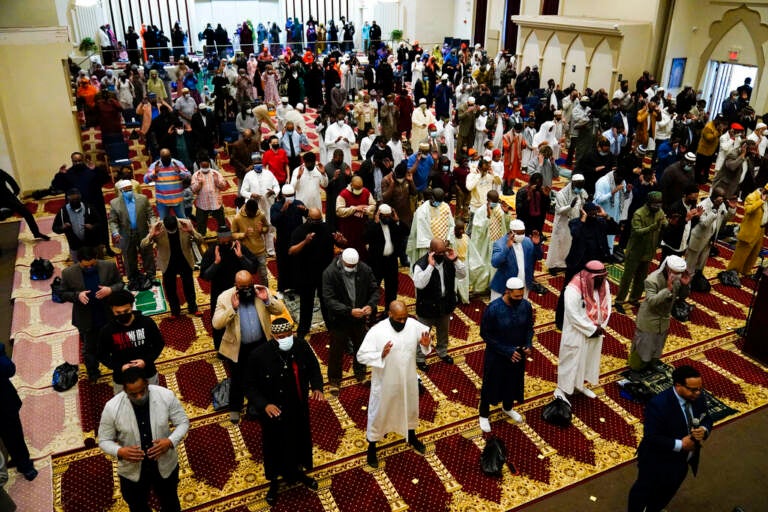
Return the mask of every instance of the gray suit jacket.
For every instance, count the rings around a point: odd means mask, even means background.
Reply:
[[[189,428],[189,420],[181,404],[172,391],[159,386],[148,385],[151,428],[153,440],[168,438],[174,446],[157,459],[159,473],[164,478],[168,477],[178,464],[177,446],[184,438]],[[98,431],[99,446],[106,454],[116,457],[119,449],[123,447],[141,445],[139,428],[133,407],[125,392],[121,392],[108,401],[103,410]],[[124,460],[118,460],[118,475],[137,483],[141,475],[141,462],[131,462]],[[173,423],[174,431],[170,430],[169,423]]]
[[[120,196],[110,200],[109,228],[112,235],[119,234],[121,238],[119,246],[124,251],[126,241],[131,228],[130,220],[125,202],[123,198]],[[136,209],[136,222],[138,234],[142,238],[146,237],[149,231],[149,228],[156,220],[154,213],[147,197],[142,194],[134,194]]]
[[[90,307],[81,303],[78,299],[78,294],[86,289],[81,267],[75,264],[64,269],[61,276],[62,280],[61,296],[63,300],[73,303],[72,316],[72,325],[81,330],[89,330],[92,326],[92,315]],[[121,290],[124,284],[115,262],[99,260],[96,265],[100,284],[111,288],[113,292]],[[110,318],[102,301],[90,295],[90,300],[98,301],[105,309],[104,318]]]
[[[727,222],[736,212],[727,207],[726,203],[722,203],[719,208],[715,209],[710,198],[705,198],[700,204],[704,209],[704,213],[700,216],[699,221],[691,230],[688,246],[689,250],[700,251],[709,245],[710,240],[723,224]]]

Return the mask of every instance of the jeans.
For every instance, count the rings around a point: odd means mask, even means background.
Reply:
[[[230,398],[229,411],[234,412],[240,412],[243,406],[245,394],[245,378],[249,357],[252,351],[267,341],[264,337],[262,340],[247,344],[241,344],[238,355],[238,362],[229,362],[231,380],[230,387]]]
[[[177,218],[186,219],[186,214],[184,208],[183,201],[173,205],[164,204],[157,201],[156,205],[158,212],[159,218],[163,219],[169,215],[172,209],[173,210]]]

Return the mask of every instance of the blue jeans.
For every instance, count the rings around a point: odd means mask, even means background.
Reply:
[[[164,204],[157,202],[156,205],[158,212],[159,218],[163,219],[169,215],[171,210],[175,211],[176,218],[187,219],[184,208],[183,201],[182,201],[174,205],[170,205]]]

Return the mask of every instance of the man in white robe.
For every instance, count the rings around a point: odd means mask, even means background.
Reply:
[[[431,111],[427,107],[427,102],[425,98],[421,98],[419,101],[419,107],[413,111],[412,118],[411,141],[411,145],[414,149],[422,142],[427,141],[428,135],[428,128],[430,124],[435,124],[436,120]]]
[[[584,177],[580,173],[572,176],[571,182],[555,194],[555,212],[552,232],[546,259],[546,265],[552,275],[566,268],[566,258],[571,248],[572,240],[569,223],[573,219],[578,218],[584,205],[587,201],[588,194],[584,189]]]
[[[415,431],[418,425],[419,405],[418,378],[416,367],[416,351],[420,349],[425,356],[431,352],[430,328],[409,317],[406,305],[400,301],[393,301],[390,305],[387,318],[379,322],[368,331],[357,353],[357,358],[360,363],[372,367],[371,387],[368,408],[368,416],[366,437],[369,443],[367,461],[372,468],[379,468],[375,445],[390,431],[407,438],[407,442],[417,451],[423,454],[426,447],[416,438]]]
[[[264,213],[267,222],[270,223],[270,230],[267,234],[265,240],[267,252],[269,256],[274,256],[275,252],[274,245],[274,239],[275,229],[270,222],[270,215],[271,207],[280,191],[280,184],[270,170],[263,168],[261,153],[254,155],[253,159],[254,165],[252,170],[247,173],[244,178],[240,193],[246,200],[253,198],[258,202],[259,209]]]
[[[447,240],[452,245],[455,241],[455,235],[454,231],[455,221],[449,205],[444,201],[445,195],[443,189],[435,188],[432,192],[432,200],[424,201],[415,211],[405,253],[412,264],[428,252],[432,238]]]
[[[344,162],[352,162],[351,146],[356,142],[356,138],[354,132],[350,126],[346,123],[344,113],[339,113],[336,118],[336,123],[329,125],[326,131],[324,140],[325,142],[327,153],[325,162],[332,161],[333,152],[337,149],[343,150],[344,156]]]
[[[585,382],[595,385],[599,384],[600,360],[603,338],[611,313],[611,296],[605,266],[599,261],[593,260],[588,262],[584,270],[575,275],[564,291],[565,312],[559,354],[556,396],[571,395],[575,389],[589,398],[595,398],[596,394],[585,386]]]
[[[316,208],[322,210],[321,187],[328,187],[328,178],[326,173],[322,164],[316,162],[316,157],[314,153],[307,152],[303,156],[303,164],[293,170],[290,183],[294,187],[295,193],[295,200],[300,201],[309,209]]]
[[[494,242],[500,238],[509,231],[509,224],[512,219],[511,208],[504,202],[500,202],[499,193],[493,189],[486,193],[486,206],[476,209],[472,218],[473,228],[469,244],[472,248],[468,253],[468,262],[469,284],[474,293],[483,293],[488,290],[491,277],[494,271],[491,262]]]

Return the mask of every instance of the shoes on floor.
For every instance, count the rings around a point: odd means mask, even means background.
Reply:
[[[488,418],[480,416],[479,419],[479,425],[482,432],[486,433],[490,433],[491,431],[491,426]]]
[[[203,312],[198,310],[191,313],[192,315],[199,318],[203,317]]]
[[[614,307],[618,313],[622,314],[626,314],[625,308],[624,307],[624,303],[615,302]]]
[[[549,291],[548,289],[542,285],[538,283],[534,283],[531,288],[531,292],[532,291],[540,295],[544,295],[550,292]]]
[[[517,423],[521,423],[523,420],[523,416],[513,409],[506,410],[502,409],[504,413],[508,415],[513,421]]]
[[[596,398],[597,395],[591,390],[585,387],[583,388],[576,388],[576,390],[582,393],[582,394],[588,398],[592,399]]]
[[[454,360],[451,355],[446,354],[445,356],[440,356],[440,359],[447,364],[451,364],[450,365],[454,364]]]
[[[415,363],[417,364],[418,371],[419,370],[423,372],[427,372],[428,370],[428,366],[426,362],[423,361]]]
[[[410,435],[408,440],[408,444],[414,448],[414,450],[421,454],[425,453],[426,449],[425,445],[414,435]]]
[[[336,385],[331,384],[328,388],[328,392],[331,396],[338,397],[339,395],[340,390],[338,385]]]
[[[38,472],[33,466],[33,468],[23,473],[24,478],[28,481],[32,481],[38,476]]]
[[[313,478],[305,474],[303,474],[299,477],[298,481],[308,488],[316,492],[318,488],[318,482]]]
[[[231,423],[235,424],[235,425],[239,423],[240,419],[240,412],[234,411],[230,411],[229,416]]]
[[[50,239],[51,238],[47,235],[40,233],[39,233],[34,236],[35,239],[40,239],[44,241],[49,241]]]
[[[271,506],[275,505],[277,501],[278,491],[279,487],[279,483],[275,480],[270,482],[270,486],[265,498],[266,502]]]
[[[367,464],[376,470],[379,466],[376,449],[375,447],[369,445],[367,452]]]

